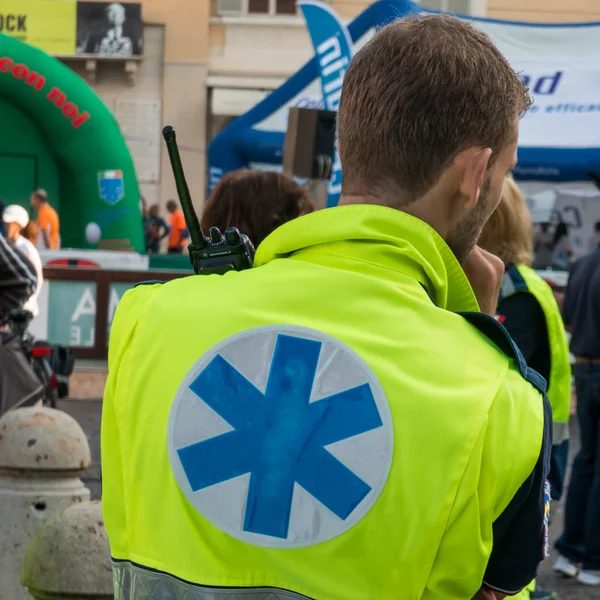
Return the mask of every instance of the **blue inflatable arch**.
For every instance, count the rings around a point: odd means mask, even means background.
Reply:
[[[285,133],[281,131],[269,131],[256,126],[282,109],[304,90],[319,78],[317,58],[313,58],[283,84],[246,113],[233,121],[217,135],[208,148],[208,156],[210,176],[209,187],[213,187],[223,173],[245,167],[252,163],[260,163],[276,166],[281,165]],[[600,143],[597,147],[576,148],[570,147],[557,148],[551,147],[519,147],[519,164],[514,173],[516,178],[545,181],[588,181],[586,172],[600,172]],[[378,0],[367,8],[347,26],[352,40],[355,44],[372,29],[382,26],[406,14],[423,11],[408,0]],[[463,16],[468,20],[483,23],[498,23],[507,25],[540,28],[597,28],[600,41],[600,23],[564,24],[543,24],[502,21]]]

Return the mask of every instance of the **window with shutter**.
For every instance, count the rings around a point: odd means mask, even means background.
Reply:
[[[471,3],[470,0],[449,0],[448,4],[450,4],[446,10],[453,13],[467,15],[472,13]]]
[[[269,14],[269,0],[248,0],[248,13],[253,14]]]
[[[217,0],[217,7],[219,15],[230,16],[239,16],[245,14],[245,0]]]
[[[217,0],[218,15],[227,16],[264,15],[297,15],[296,0]],[[415,0],[424,8],[430,10],[434,10],[466,15],[473,14],[481,14],[479,10],[474,9],[475,4],[479,5],[486,0]],[[329,0],[321,0],[326,2]]]
[[[424,8],[430,10],[434,10],[467,15],[473,13],[472,0],[421,0],[417,3]]]
[[[218,14],[223,16],[268,15],[274,15],[288,16],[298,14],[296,4],[296,0],[217,0],[217,6]],[[326,2],[329,0],[321,0]]]
[[[296,0],[275,0],[275,10],[276,14],[281,14],[292,15],[296,14]]]

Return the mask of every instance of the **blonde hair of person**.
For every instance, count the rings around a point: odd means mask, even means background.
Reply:
[[[507,177],[504,183],[502,198],[498,206],[484,227],[478,244],[484,249],[498,256],[507,266],[513,264],[531,266],[533,259],[533,227],[530,212],[523,196],[517,185],[511,177]]]

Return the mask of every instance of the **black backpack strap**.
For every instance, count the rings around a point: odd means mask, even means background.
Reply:
[[[521,352],[504,326],[491,316],[480,312],[456,312],[464,318],[497,346],[509,357],[515,359],[521,375],[539,391],[544,395],[547,390],[547,382],[539,373],[527,366],[527,364]],[[421,284],[423,289],[433,304],[436,304],[431,294],[425,285]],[[522,277],[515,266],[514,269],[524,286],[524,290],[528,289]]]
[[[515,360],[522,376],[537,389],[542,393],[545,393],[547,389],[547,382],[539,373],[528,367],[524,358],[521,352],[503,325],[487,314],[475,312],[459,312],[458,314],[464,318],[503,351],[506,355]]]
[[[503,300],[519,292],[528,292],[529,290],[528,285],[516,266],[513,265],[506,270],[501,285],[499,296],[499,304]]]

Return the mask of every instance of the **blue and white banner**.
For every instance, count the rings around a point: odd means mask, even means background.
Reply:
[[[343,78],[352,57],[352,41],[346,27],[341,21],[338,15],[327,5],[319,1],[303,0],[297,3],[303,13],[315,51],[318,63],[323,103],[326,110],[337,111],[341,96]],[[331,179],[329,183],[327,206],[329,207],[337,205],[341,191],[342,172],[337,147],[337,136]]]
[[[519,145],[519,163],[514,175],[522,179],[563,181],[586,180],[585,172],[600,170],[600,64],[597,58],[600,54],[600,23],[550,25],[480,19],[468,19],[492,39],[527,86],[534,101],[530,111],[521,121]]]

